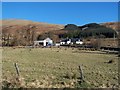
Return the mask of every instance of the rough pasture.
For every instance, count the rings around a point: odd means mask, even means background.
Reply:
[[[79,87],[105,87],[117,87],[118,83],[118,59],[117,55],[111,54],[106,54],[102,53],[99,51],[92,51],[90,52],[77,49],[67,48],[35,48],[31,49],[27,48],[3,48],[2,59],[3,66],[2,71],[3,86],[5,87],[6,84],[10,83],[9,87],[32,87],[39,88],[37,87],[44,88],[53,88],[72,87],[72,88]],[[19,83],[17,82],[16,77],[16,73],[14,65],[14,63],[18,63],[20,71],[21,79]],[[78,66],[81,65],[82,67],[85,80],[86,81],[82,84],[79,83],[80,79],[80,75]],[[107,63],[111,60],[115,60],[114,61],[113,63]]]

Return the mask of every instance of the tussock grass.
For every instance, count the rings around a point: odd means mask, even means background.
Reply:
[[[16,72],[13,64],[16,63],[18,63],[20,70],[21,77],[25,78],[24,79],[24,85],[21,86],[28,87],[32,87],[51,88],[51,87],[55,88],[70,87],[75,88],[73,87],[112,87],[114,84],[116,88],[118,84],[118,60],[115,54],[104,54],[94,53],[85,53],[75,48],[73,50],[70,48],[66,48],[68,49],[61,48],[60,50],[57,48],[34,48],[29,51],[29,49],[25,48],[15,48],[17,49],[9,48],[3,48],[3,55],[2,59],[3,67],[3,77],[2,75],[3,81],[8,80],[8,81],[16,75]],[[79,65],[82,65],[83,70],[86,83],[83,83],[82,86],[79,85],[79,78],[80,74],[78,68]],[[114,58],[114,63],[109,64],[103,62],[107,62],[112,59],[113,60]],[[77,53],[73,53],[73,51],[75,52]]]

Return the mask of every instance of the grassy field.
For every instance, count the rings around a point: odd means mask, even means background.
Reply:
[[[111,54],[103,54],[99,52],[101,51],[94,51],[88,52],[90,51],[84,51],[76,49],[68,48],[67,49],[63,48],[59,49],[60,48],[35,48],[31,49],[27,48],[3,48],[2,59],[3,66],[2,70],[3,86],[6,87],[32,87],[39,88],[37,87],[44,88],[60,88],[69,87],[73,88],[78,87],[104,87],[117,87],[118,83],[118,59],[117,55]],[[80,75],[78,66],[80,65],[82,66],[84,78],[85,82],[80,83]],[[20,71],[20,75],[18,82],[17,81],[17,77],[15,67],[14,68],[14,63],[18,63],[18,64]],[[111,60],[115,61],[112,63],[108,63],[110,59]]]

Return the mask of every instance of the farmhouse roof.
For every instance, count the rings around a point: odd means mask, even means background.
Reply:
[[[50,38],[47,38],[43,40],[50,41],[52,40]]]

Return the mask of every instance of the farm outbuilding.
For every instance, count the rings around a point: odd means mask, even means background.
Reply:
[[[82,45],[83,43],[83,41],[81,39],[77,38],[72,38],[71,40],[72,44],[78,44]]]
[[[81,39],[77,38],[73,38],[69,39],[65,39],[60,41],[60,45],[64,45],[75,44],[81,44],[79,45],[83,44],[83,41]]]
[[[51,46],[53,44],[53,40],[49,38],[45,38],[47,39],[34,41],[34,46],[41,46],[39,45],[46,46]]]

